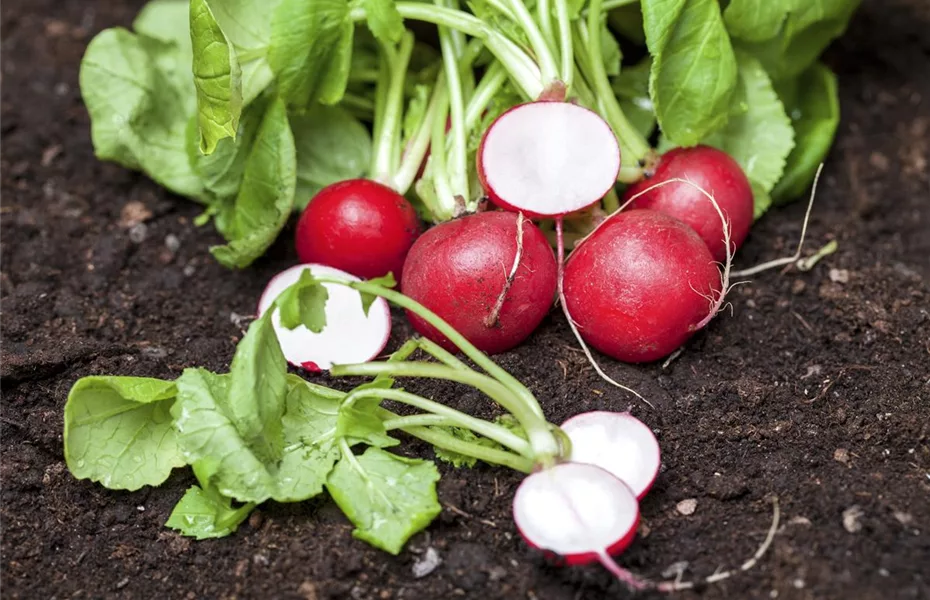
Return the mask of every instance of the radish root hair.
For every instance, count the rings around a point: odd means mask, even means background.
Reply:
[[[807,231],[810,216],[824,163],[820,163],[817,170],[814,178],[810,195],[802,226],[800,239],[795,253],[789,257],[785,257],[766,262],[747,269],[733,272],[732,275],[736,277],[742,277],[751,276],[770,269],[799,263],[802,261],[801,254]]]
[[[512,286],[522,259],[523,249],[523,224],[525,217],[521,211],[517,215],[516,240],[517,246],[513,264],[510,273],[506,276],[504,286],[496,301],[494,306],[484,322],[485,326],[489,328],[495,327],[499,321],[499,316],[507,296]]]
[[[633,395],[653,409],[656,407],[635,390],[616,381],[605,373],[598,364],[587,345],[584,341],[570,313],[565,300],[563,281],[564,277],[564,247],[562,218],[558,217],[555,222],[557,241],[557,251],[558,273],[557,277],[559,302],[570,328],[581,347],[588,361],[592,366],[599,377],[610,384]]]
[[[620,566],[604,550],[598,553],[599,562],[619,580],[633,590],[637,591],[651,589],[665,593],[670,593],[694,588],[699,584],[714,584],[730,578],[740,573],[748,571],[755,567],[771,546],[778,529],[780,518],[780,509],[777,497],[772,496],[773,513],[772,522],[765,538],[752,556],[738,567],[724,571],[718,571],[711,575],[699,580],[682,581],[682,574],[680,570],[674,580],[655,582],[648,579],[641,578]]]

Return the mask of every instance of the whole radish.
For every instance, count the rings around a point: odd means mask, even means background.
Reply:
[[[391,272],[400,277],[406,255],[421,230],[415,210],[404,197],[385,185],[369,180],[358,179],[339,182],[322,189],[310,202],[299,219],[296,232],[296,251],[302,263],[317,263],[337,268],[362,278],[374,278]]]
[[[498,353],[512,348],[527,338],[543,319],[552,305],[557,287],[557,269],[554,255],[543,233],[531,222],[521,215],[505,212],[483,212],[440,224],[427,231],[413,244],[405,264],[402,281],[402,292],[435,312],[485,353]],[[416,330],[449,350],[456,350],[443,335],[416,315],[408,312],[408,317]]]
[[[661,156],[652,177],[630,186],[624,194],[624,200],[628,200],[657,183],[671,179],[684,179],[693,182],[697,187],[676,181],[644,193],[633,201],[629,207],[656,210],[681,220],[696,231],[710,250],[715,260],[724,261],[726,254],[721,218],[699,187],[713,195],[730,224],[730,235],[734,249],[739,248],[747,236],[753,222],[754,208],[752,189],[748,180],[738,163],[725,152],[709,146],[696,146],[689,148],[674,148]]]
[[[712,300],[720,296],[721,276],[708,248],[692,229],[679,220],[653,210],[631,210],[616,214],[608,219],[574,250],[565,265],[563,285],[566,311],[577,326],[583,339],[602,352],[618,360],[636,363],[657,360],[673,352],[691,336],[712,310]]]

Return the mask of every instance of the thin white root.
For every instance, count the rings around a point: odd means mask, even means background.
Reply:
[[[742,277],[751,276],[770,269],[794,264],[802,262],[801,254],[807,231],[809,220],[813,205],[820,177],[824,164],[820,163],[816,172],[812,187],[811,192],[802,227],[801,236],[795,253],[789,257],[785,257],[766,262],[747,269],[736,271],[731,274],[735,277]]]
[[[674,592],[694,588],[698,583],[714,584],[732,577],[740,573],[748,571],[755,567],[768,550],[772,543],[778,528],[780,517],[780,510],[777,497],[772,497],[773,515],[772,522],[765,539],[756,551],[754,555],[737,568],[715,573],[701,580],[683,582],[678,579],[655,584],[655,589],[664,592]]]
[[[504,286],[491,311],[485,320],[485,326],[489,328],[495,327],[498,323],[500,312],[516,276],[523,252],[523,223],[525,218],[522,212],[517,212],[516,240],[517,246],[513,264],[510,272],[506,277]]]
[[[558,292],[560,305],[573,334],[580,345],[587,359],[599,376],[608,383],[633,395],[653,409],[656,407],[636,391],[616,381],[605,373],[598,364],[579,332],[575,323],[569,312],[565,299],[563,282],[564,274],[564,253],[563,224],[560,216],[555,222],[557,239],[558,283]]]

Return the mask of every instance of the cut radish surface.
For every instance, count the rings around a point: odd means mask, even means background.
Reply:
[[[514,519],[521,534],[531,546],[563,556],[567,564],[586,564],[594,561],[609,562],[609,555],[621,552],[633,541],[639,519],[638,503],[634,494],[626,484],[605,470],[593,465],[569,461],[530,475],[523,481],[516,492],[513,505]]]
[[[492,201],[505,208],[521,211],[532,216],[559,216],[585,208],[601,199],[614,185],[620,169],[620,148],[616,137],[607,122],[594,112],[574,104],[562,102],[533,102],[512,108],[497,119],[486,132],[478,151],[478,171],[483,185]]]
[[[660,447],[652,431],[643,423],[628,413],[595,411],[577,415],[567,420],[561,427],[572,443],[571,460],[600,467],[626,483],[638,498],[642,498],[653,484],[660,468]]]
[[[391,327],[389,306],[383,298],[375,299],[366,317],[363,309],[359,292],[345,286],[324,282],[328,295],[325,309],[326,325],[320,333],[314,333],[303,326],[290,330],[282,326],[277,311],[271,318],[285,358],[290,364],[314,371],[329,369],[335,364],[346,364],[364,362],[372,359],[383,350],[389,338]],[[258,306],[258,314],[262,315],[282,292],[298,281],[303,271],[309,269],[312,274],[341,278],[350,281],[360,281],[358,278],[335,268],[314,264],[305,264],[291,267],[272,278],[263,293]]]

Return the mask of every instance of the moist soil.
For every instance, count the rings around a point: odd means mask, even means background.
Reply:
[[[269,277],[295,261],[288,231],[265,259],[241,273],[225,270],[211,260],[207,248],[219,240],[211,228],[192,225],[199,207],[163,191],[145,177],[95,159],[77,83],[79,59],[92,36],[104,27],[129,25],[139,6],[133,1],[4,1],[2,15],[2,585],[5,598],[215,598],[362,599],[517,598],[565,600],[630,597],[602,567],[564,568],[549,563],[520,540],[510,517],[510,502],[521,477],[502,468],[441,469],[441,516],[396,558],[352,538],[350,524],[325,497],[294,505],[266,504],[228,539],[193,542],[162,526],[193,477],[180,469],[159,488],[119,493],[71,477],[62,459],[62,410],[69,387],[80,377],[98,373],[175,378],[187,365],[226,370],[248,314]],[[644,576],[659,577],[683,566],[685,579],[738,565],[754,553],[771,523],[771,495],[779,498],[783,518],[772,547],[754,569],[714,586],[680,594],[684,598],[930,598],[930,79],[930,4],[923,0],[867,1],[826,59],[839,75],[844,120],[823,176],[811,222],[809,249],[837,239],[840,248],[810,271],[768,272],[733,290],[729,311],[696,336],[671,365],[624,366],[602,358],[608,372],[652,400],[655,410],[602,382],[587,365],[560,316],[552,315],[528,342],[499,360],[534,391],[552,422],[593,409],[631,410],[658,432],[664,467],[643,505],[639,538],[619,561]],[[796,204],[772,211],[759,222],[737,260],[741,267],[790,253],[797,239],[805,206]],[[451,384],[410,380],[409,389],[487,417],[494,413],[486,398]],[[412,570],[432,547],[443,561],[432,573],[417,579]],[[398,314],[393,344],[411,333]],[[431,448],[411,441],[409,453],[431,458]],[[683,499],[697,501],[693,513],[678,508]]]

